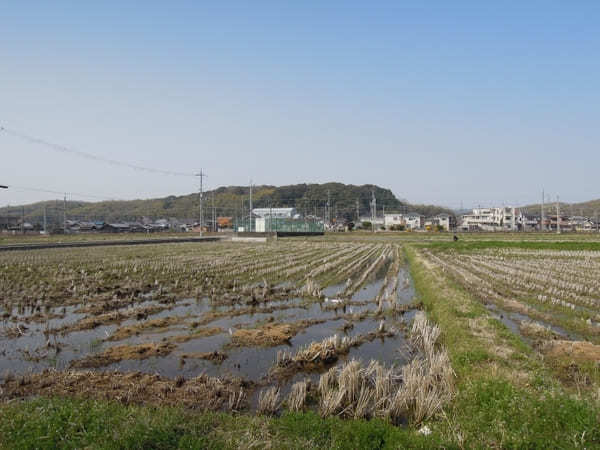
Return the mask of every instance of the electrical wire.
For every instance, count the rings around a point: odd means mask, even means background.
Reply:
[[[10,129],[0,125],[0,131],[6,134],[30,143],[40,145],[57,152],[73,155],[93,161],[105,163],[114,166],[126,167],[134,170],[171,176],[190,177],[194,177],[194,173],[179,172],[160,169],[151,168],[113,159],[107,158],[78,150],[50,142],[43,139],[32,136],[25,133]]]
[[[98,200],[103,201],[116,201],[119,199],[113,198],[102,197],[94,195],[64,191],[57,191],[46,189],[13,185],[8,185],[11,190],[27,191],[47,193],[52,194],[65,195],[78,197],[89,198]]]

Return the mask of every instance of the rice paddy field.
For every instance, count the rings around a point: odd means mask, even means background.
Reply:
[[[159,430],[179,445],[192,435],[200,447],[236,448],[242,446],[286,448],[509,447],[600,447],[600,240],[596,236],[516,235],[461,235],[457,244],[449,234],[385,233],[342,233],[323,237],[282,239],[264,244],[215,242],[0,252],[0,363],[1,383],[0,433],[26,445],[45,426],[49,447],[58,442],[51,429],[72,425],[45,423],[74,409],[93,423],[93,412],[114,407],[113,416],[148,417],[142,425],[135,417],[131,430]],[[152,423],[159,415],[163,424],[173,419],[173,429]],[[195,429],[199,420],[212,423],[200,432]],[[121,435],[115,436],[114,446],[122,446]],[[88,434],[74,446],[85,446]],[[49,413],[33,420],[41,409]]]

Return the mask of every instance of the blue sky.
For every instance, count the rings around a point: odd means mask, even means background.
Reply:
[[[336,181],[357,184],[373,183],[390,188],[400,198],[455,207],[482,204],[524,204],[540,200],[541,189],[568,202],[600,198],[600,186],[597,182],[600,104],[600,2],[492,2],[468,1],[410,2],[32,2],[5,1],[0,16],[0,126],[103,157],[179,172],[205,168],[208,187],[235,184],[283,184]],[[0,132],[0,183],[113,198],[140,198],[187,193],[197,188],[194,178],[163,176],[104,164],[59,153]],[[57,195],[15,188],[0,193],[0,205],[51,198]]]

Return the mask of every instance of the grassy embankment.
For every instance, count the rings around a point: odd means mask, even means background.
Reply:
[[[315,413],[287,413],[277,419],[260,416],[188,412],[174,408],[154,408],[122,405],[114,402],[75,399],[37,399],[22,403],[5,406],[0,410],[0,433],[2,444],[7,448],[160,448],[325,448],[354,449],[387,448],[428,448],[432,445],[438,446],[443,443],[436,437],[418,435],[414,431],[389,425],[380,420],[362,421],[351,421],[334,418],[322,419]]]

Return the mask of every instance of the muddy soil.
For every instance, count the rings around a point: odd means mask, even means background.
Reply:
[[[100,354],[90,355],[82,359],[71,362],[71,368],[96,368],[105,366],[119,362],[123,360],[139,360],[154,357],[160,357],[165,356],[170,353],[175,349],[175,345],[168,343],[150,343],[133,346],[129,345],[122,345],[109,348]]]
[[[189,408],[216,411],[226,409],[231,410],[232,405],[239,409],[247,408],[248,404],[247,400],[254,388],[253,384],[238,378],[216,378],[203,375],[187,380],[182,377],[174,379],[139,372],[125,373],[119,372],[65,371],[46,370],[40,373],[5,377],[0,394],[0,399],[7,400],[17,398],[24,398],[34,395],[57,396],[82,396],[103,399],[117,400],[126,404],[179,405]]]
[[[545,342],[541,349],[542,353],[548,357],[560,359],[568,359],[579,363],[592,362],[600,364],[600,346],[586,341],[576,341],[555,340]]]

